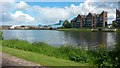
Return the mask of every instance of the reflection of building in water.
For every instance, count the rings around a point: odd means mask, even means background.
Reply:
[[[107,33],[106,44],[107,42],[107,47],[109,48],[113,48],[113,44],[114,45],[116,41],[115,40],[116,36],[115,38],[116,34],[114,33]]]
[[[66,32],[64,32],[64,38],[68,39],[66,40],[69,44],[74,44],[79,46],[79,45],[85,45],[91,47],[91,46],[96,46],[100,44],[103,43],[107,45],[108,44],[109,45],[109,42],[106,41],[109,39],[108,37],[110,36],[107,36],[108,34],[103,32],[96,32],[95,34],[94,32],[76,32],[76,31],[66,31]],[[112,42],[112,41],[109,41]],[[113,36],[112,36],[113,37]],[[114,39],[113,40],[114,40]],[[113,42],[114,42],[114,41]],[[65,43],[65,42],[64,43]]]
[[[120,33],[116,33],[115,37],[116,35],[116,42],[120,42]]]

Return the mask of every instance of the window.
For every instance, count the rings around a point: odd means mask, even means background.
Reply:
[[[117,16],[118,18],[118,13]]]
[[[91,21],[90,19],[89,21]]]

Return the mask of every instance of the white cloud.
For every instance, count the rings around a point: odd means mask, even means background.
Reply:
[[[43,8],[38,6],[34,6],[33,9],[37,12],[39,13],[38,20],[41,22],[39,23],[46,24],[53,24],[57,22],[59,22],[57,21],[61,19],[62,20],[68,19],[69,15],[70,15],[69,12],[62,8],[54,8],[56,7],[52,8],[47,7]]]
[[[2,13],[2,21],[4,25],[5,21],[7,24],[9,22],[12,24],[18,23],[18,25],[20,21],[21,22],[25,24],[28,22],[34,21],[34,18],[31,16],[20,11],[16,11],[13,15],[13,13],[6,12]],[[13,23],[11,23],[12,21]]]
[[[27,8],[28,6],[28,4],[23,1],[20,1],[20,2],[16,4],[16,8],[19,9],[23,10]]]
[[[17,11],[15,10],[16,6],[17,5],[18,7],[18,2],[16,5],[16,1],[15,0],[11,0],[7,1],[9,0],[3,0],[5,1],[0,1],[0,9],[1,7],[0,12],[0,16],[1,14],[0,18],[0,22],[2,22],[2,24],[14,24],[12,25],[17,24],[21,24],[18,22],[23,22],[21,23],[26,24],[28,22],[34,21],[34,18],[28,14],[26,14],[21,11]],[[20,2],[19,7],[19,8],[25,7],[27,4],[24,3],[26,2]],[[15,13],[10,12],[12,9]],[[21,7],[20,6],[21,4]],[[26,8],[27,8],[27,7],[26,6]]]
[[[15,0],[0,0],[0,2],[15,2]]]
[[[7,13],[9,12],[5,11],[6,12],[6,16],[3,17],[7,17],[6,21],[7,19],[9,20],[14,19],[14,21],[18,21],[29,22],[33,21],[38,23],[39,25],[39,23],[46,24],[53,24],[57,22],[59,21],[57,20],[63,20],[67,19],[70,20],[79,14],[87,15],[89,12],[96,13],[101,13],[103,11],[107,11],[108,13],[108,18],[109,22],[108,20],[109,23],[113,20],[115,19],[115,10],[117,7],[116,8],[116,4],[113,3],[103,2],[96,3],[96,0],[87,0],[83,3],[79,3],[81,4],[77,6],[73,4],[70,5],[72,6],[65,6],[64,8],[56,7],[48,7],[34,6],[30,6],[26,3],[23,1],[18,2],[20,3],[14,3],[16,6],[17,9],[28,11],[29,11],[29,13],[29,14],[27,14],[26,14],[21,11],[17,11],[14,13]],[[4,8],[2,8],[6,10],[9,9],[10,6],[11,5],[13,5],[13,3],[9,3],[11,4],[9,5],[3,5]],[[34,17],[34,11],[35,12],[36,12],[39,14],[35,16],[37,17],[33,18],[33,17],[29,15],[30,14],[33,14]],[[16,7],[12,6],[13,7],[14,7],[13,9],[16,9],[14,8]],[[9,17],[13,17],[11,18],[9,19]],[[10,8],[11,10],[12,8]]]
[[[10,1],[6,0],[0,0],[0,9],[1,7],[0,12],[0,23],[5,24],[7,23],[5,22],[9,22],[12,21],[12,18],[10,13],[9,12],[10,10],[14,10],[14,8],[15,0],[8,0]]]
[[[116,7],[117,5],[113,3],[105,2],[106,3],[102,2],[98,3],[100,2],[93,2],[96,0],[87,0],[83,3],[82,4],[81,2],[79,6],[76,6],[73,4],[72,3],[70,7],[67,6],[63,8],[47,7],[33,6],[33,8],[31,8],[37,12],[39,12],[39,15],[40,13],[38,20],[39,18],[40,23],[45,24],[51,24],[56,23],[58,20],[63,19],[61,20],[69,19],[69,20],[74,17],[78,15],[79,14],[87,15],[89,12],[96,13],[98,14],[99,12],[99,14],[103,11],[107,11],[108,13],[108,20],[112,20],[107,22],[110,23],[111,23],[111,21],[115,19],[115,9],[118,7]]]
[[[4,12],[11,10],[15,9],[14,8],[15,0],[8,0],[10,1],[4,0],[0,0],[0,9],[2,12],[6,11]]]
[[[108,13],[108,23],[112,23],[113,19],[114,21],[116,17],[116,9],[118,8],[117,3],[113,2],[108,2],[110,1],[106,2],[101,2],[104,0],[102,0],[98,2],[93,2],[96,0],[85,0],[87,1],[83,4],[86,5],[90,5],[86,7],[88,8],[87,9],[91,11],[89,12],[97,13],[101,13],[103,11],[107,11]],[[106,1],[107,1],[108,0],[106,0]],[[90,8],[90,6],[91,6],[91,7]],[[92,9],[91,10],[91,8],[92,8]],[[85,11],[84,10],[84,12],[85,12]]]
[[[14,20],[20,22],[18,21],[25,22],[30,22],[34,20],[35,19],[31,16],[20,11],[17,11],[13,14],[11,14],[14,19]]]

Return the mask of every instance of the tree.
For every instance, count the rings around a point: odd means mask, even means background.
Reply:
[[[63,24],[64,27],[66,28],[70,28],[71,27],[71,23],[67,20],[65,20]]]
[[[116,27],[116,22],[114,20],[112,23],[112,27]]]

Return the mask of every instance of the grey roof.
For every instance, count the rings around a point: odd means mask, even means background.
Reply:
[[[75,21],[76,20],[76,16],[75,18],[70,21]]]
[[[91,13],[92,16],[96,16],[96,14],[95,13]]]
[[[96,14],[97,17],[101,16],[99,15],[101,14]]]

